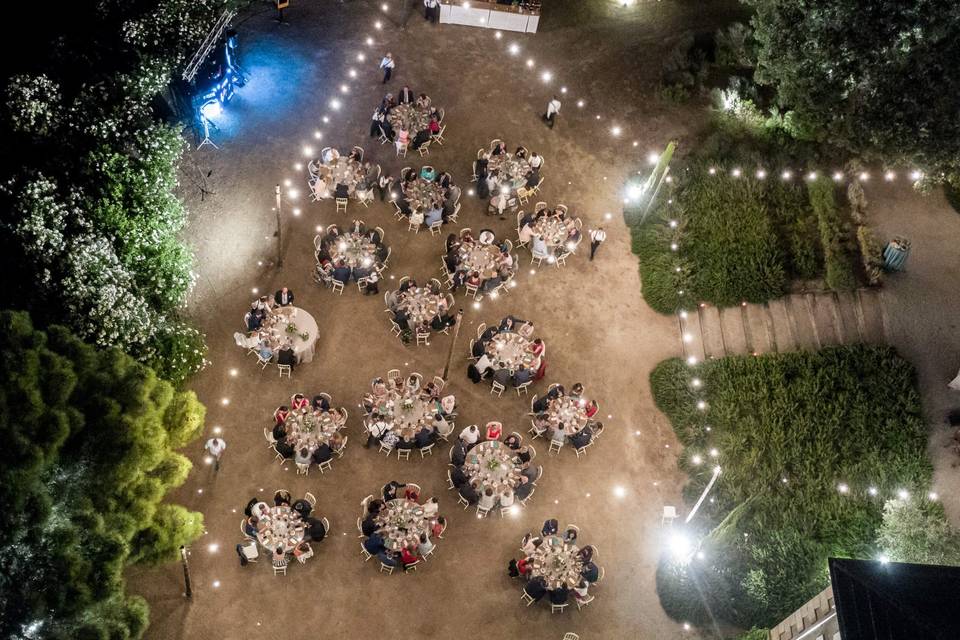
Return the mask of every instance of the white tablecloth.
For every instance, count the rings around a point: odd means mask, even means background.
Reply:
[[[287,336],[292,338],[293,346],[298,363],[310,363],[314,356],[314,347],[319,333],[317,321],[307,312],[301,308],[292,306],[287,306],[274,311],[279,315],[275,326],[279,336]],[[308,340],[303,340],[297,335],[286,333],[286,328],[291,322],[296,325],[299,333],[308,333]]]

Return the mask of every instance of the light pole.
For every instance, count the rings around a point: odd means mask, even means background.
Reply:
[[[280,184],[275,185],[276,203],[275,209],[277,229],[276,228],[277,246],[277,266],[282,268],[283,264],[282,237],[281,206],[282,197],[281,196],[281,188]]]
[[[450,366],[451,364],[456,342],[459,334],[464,309],[460,308],[457,313],[454,331],[450,344],[446,362],[443,372],[442,378],[445,383],[448,379]]]
[[[185,586],[185,590],[184,594],[187,599],[192,598],[192,590],[190,577],[187,557],[188,553],[185,546],[181,545],[180,548],[180,556],[183,569]]]

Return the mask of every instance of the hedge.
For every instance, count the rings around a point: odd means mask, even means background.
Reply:
[[[912,367],[891,348],[858,345],[826,348],[821,351],[722,358],[691,367],[676,358],[660,363],[650,375],[655,404],[668,416],[679,439],[685,446],[678,465],[690,475],[684,499],[692,504],[710,476],[710,464],[695,464],[694,456],[713,462],[707,452],[716,447],[723,474],[694,521],[702,537],[706,560],[679,567],[665,557],[658,572],[658,593],[669,616],[701,623],[712,615],[739,626],[772,626],[827,584],[826,557],[831,556],[873,557],[884,497],[901,488],[926,487],[932,472],[925,453],[926,431]],[[694,598],[693,584],[700,584],[704,598]],[[841,481],[850,487],[845,495],[837,490]],[[876,498],[867,492],[870,485],[879,489]],[[703,382],[697,389],[692,386],[694,376]],[[703,410],[696,407],[699,400],[707,402]]]
[[[808,189],[811,205],[817,217],[819,232],[824,253],[825,271],[825,280],[828,287],[835,290],[844,290],[856,288],[857,281],[853,266],[853,257],[849,249],[840,214],[835,202],[835,187],[827,180],[810,181]]]

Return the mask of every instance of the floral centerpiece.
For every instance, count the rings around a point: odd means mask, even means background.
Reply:
[[[492,471],[497,470],[501,466],[501,462],[496,459],[490,459],[487,463],[487,468]]]

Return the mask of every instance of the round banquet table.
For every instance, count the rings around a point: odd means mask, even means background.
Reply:
[[[294,449],[298,450],[303,447],[307,447],[311,453],[322,443],[328,444],[332,435],[344,427],[345,423],[342,419],[342,414],[331,414],[325,411],[317,412],[305,408],[305,409],[291,411],[284,423],[287,429],[288,439],[295,442]]]
[[[546,412],[550,423],[555,426],[562,422],[564,426],[564,432],[569,436],[579,432],[585,427],[588,421],[586,413],[586,401],[582,399],[575,399],[568,396],[552,399],[548,406]]]
[[[341,183],[346,185],[350,196],[355,196],[356,187],[362,175],[360,168],[360,163],[345,156],[341,155],[330,162],[323,162],[319,175],[319,179],[314,190],[318,198],[330,198],[334,197],[336,185]]]
[[[391,431],[401,438],[405,435],[412,437],[422,426],[432,426],[433,417],[438,410],[435,401],[424,401],[419,398],[419,391],[408,396],[401,394],[390,387],[385,398],[381,399],[375,408],[377,412],[386,417]]]
[[[543,542],[535,551],[532,557],[532,577],[543,576],[547,584],[547,588],[553,590],[565,585],[571,589],[580,584],[583,561],[577,556],[578,548],[575,544],[566,545],[560,537],[556,536],[545,537]]]
[[[376,263],[376,253],[377,246],[361,233],[349,232],[340,235],[336,241],[330,244],[331,258],[334,263],[341,259],[352,268],[370,267]]]
[[[488,487],[492,488],[495,495],[499,497],[509,489],[511,490],[519,484],[520,468],[512,450],[499,440],[482,441],[467,452],[464,469],[471,479],[478,478],[481,484],[481,493]]]
[[[411,138],[417,133],[429,128],[431,108],[421,108],[411,103],[406,103],[395,106],[391,109],[387,115],[388,120],[394,129],[398,132],[402,127],[411,133]]]
[[[537,220],[533,227],[534,234],[541,237],[549,248],[554,249],[564,244],[568,238],[569,234],[565,221],[555,216],[544,216]]]
[[[443,188],[439,183],[426,180],[418,176],[415,180],[405,185],[404,190],[404,194],[408,203],[412,210],[425,210],[436,207],[442,207],[445,199]]]
[[[292,344],[298,363],[310,363],[314,356],[314,348],[318,333],[318,326],[316,321],[308,312],[298,307],[288,306],[277,308],[267,319],[268,326],[267,331],[274,337],[282,341],[288,338],[292,339]],[[297,329],[297,333],[287,333],[286,328],[293,323]],[[298,334],[307,332],[308,338],[304,341]]]
[[[425,534],[429,537],[431,528],[434,522],[432,518],[426,515],[423,506],[412,500],[398,498],[387,502],[375,518],[378,533],[383,537],[386,547],[393,551],[398,551],[404,546],[411,544],[419,544],[420,534]]]
[[[509,370],[516,370],[521,364],[528,368],[536,370],[540,365],[540,358],[526,350],[530,343],[527,338],[516,332],[499,332],[492,339],[495,348],[496,362],[503,362]]]
[[[531,168],[528,160],[524,158],[516,158],[513,154],[508,153],[497,155],[491,155],[488,160],[487,167],[489,173],[498,172],[498,183],[507,183],[514,188],[525,183],[527,174]]]
[[[417,326],[424,322],[428,324],[438,315],[443,296],[432,294],[428,287],[411,288],[401,294],[401,300],[398,306],[406,312],[410,326]]]
[[[273,551],[278,547],[283,547],[285,551],[290,552],[304,539],[305,529],[305,524],[298,513],[286,505],[269,507],[268,513],[262,513],[259,520],[260,524],[266,521],[266,525],[258,532],[257,537],[261,545],[266,549]]]
[[[492,244],[488,245],[477,243],[462,243],[459,250],[461,259],[460,268],[469,273],[478,272],[482,280],[486,280],[497,275],[497,269],[500,256],[500,249]]]

